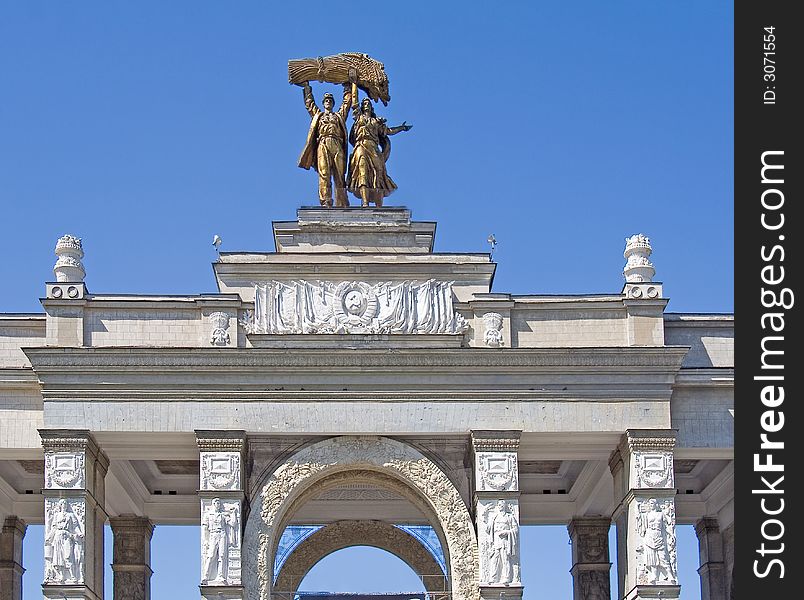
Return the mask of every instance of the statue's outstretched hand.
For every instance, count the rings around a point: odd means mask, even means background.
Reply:
[[[400,127],[404,131],[409,131],[413,126],[406,123],[404,120]]]

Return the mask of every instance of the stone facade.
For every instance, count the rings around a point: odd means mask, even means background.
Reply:
[[[522,597],[522,575],[540,566],[521,561],[521,527],[547,523],[569,525],[575,600],[610,598],[607,527],[617,524],[619,599],[678,597],[675,526],[697,523],[701,549],[701,579],[706,598],[719,598],[731,588],[733,560],[733,316],[668,313],[646,236],[629,236],[623,272],[612,265],[612,282],[625,281],[619,293],[557,296],[515,295],[490,291],[495,267],[488,254],[433,253],[435,223],[413,221],[407,208],[337,209],[302,208],[297,220],[274,222],[275,252],[222,252],[213,266],[219,293],[178,296],[92,294],[80,240],[68,235],[57,243],[56,281],[45,283],[42,315],[0,315],[0,516],[4,520],[0,580],[17,600],[22,568],[19,558],[26,523],[46,524],[44,597],[102,599],[103,523],[113,524],[115,598],[149,598],[151,532],[162,523],[201,525],[199,580],[201,598],[262,600],[292,592],[315,559],[346,545],[395,539],[392,550],[425,578],[426,588],[462,600]],[[286,526],[324,526],[289,554],[283,570],[274,574],[274,557]],[[446,566],[439,576],[427,549],[394,524],[431,527]]]

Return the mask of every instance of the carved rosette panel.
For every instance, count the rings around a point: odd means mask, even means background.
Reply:
[[[85,489],[86,481],[85,457],[83,452],[45,452],[45,489]]]
[[[636,576],[636,583],[642,585],[677,585],[677,557],[675,524],[676,520],[674,498],[635,498],[635,504],[633,530],[635,534]]]
[[[201,585],[241,585],[241,513],[240,500],[220,498],[202,498],[201,503]]]
[[[200,490],[240,490],[240,452],[201,452],[200,475]]]
[[[633,488],[671,488],[675,487],[674,481],[673,458],[672,452],[651,452],[633,451],[631,465],[631,480]]]
[[[477,491],[518,491],[518,469],[516,452],[477,452],[475,463],[475,478]]]
[[[245,572],[250,575],[256,572],[256,582],[246,581],[246,595],[249,600],[270,600],[275,546],[281,533],[282,520],[297,499],[317,481],[341,472],[347,477],[350,471],[361,470],[400,481],[415,492],[427,505],[438,521],[434,526],[440,530],[446,543],[453,597],[457,600],[479,600],[477,547],[474,530],[469,512],[457,490],[447,477],[435,464],[413,448],[395,440],[384,438],[367,438],[347,436],[331,439],[312,445],[298,452],[275,470],[254,500],[246,531],[247,540],[253,540],[257,547],[245,553]],[[255,556],[257,564],[251,564]]]
[[[519,512],[518,501],[513,499],[477,499],[478,540],[480,561],[481,585],[488,586],[521,586],[519,543]]]
[[[84,583],[85,565],[86,506],[84,498],[45,498],[44,584],[63,584],[68,585]]]

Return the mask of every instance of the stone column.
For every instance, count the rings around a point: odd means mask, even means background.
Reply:
[[[709,517],[704,517],[695,524],[695,529],[699,542],[700,566],[698,570],[701,580],[701,600],[726,600],[725,573],[723,547],[723,542],[717,519]]]
[[[26,523],[21,519],[15,516],[10,516],[5,518],[0,535],[0,600],[22,600],[22,576],[25,570],[22,565],[22,555],[23,541],[27,527]]]
[[[673,455],[676,434],[674,430],[634,430],[628,429],[609,461],[614,481],[614,489],[620,503],[613,515],[617,528],[617,539],[619,598],[629,600],[663,599],[672,600],[679,598],[680,588],[677,575]]]
[[[103,598],[104,558],[104,527],[107,517],[104,506],[105,492],[104,479],[110,463],[87,430],[40,430],[45,457],[45,487],[43,491],[45,504],[44,576],[43,591],[44,598],[56,600],[98,600]]]
[[[726,591],[726,598],[733,600],[734,596],[734,590],[733,571],[735,559],[734,538],[734,524],[733,522],[728,525],[721,528],[721,534],[723,545],[724,563],[724,588]]]
[[[131,516],[122,516],[109,519],[113,535],[113,579],[114,600],[150,600],[150,580],[153,572],[150,566],[150,543],[153,532],[153,525],[147,517]]]
[[[517,454],[521,431],[472,431],[472,440],[474,455],[474,487],[475,515],[478,534],[480,572],[478,577],[482,599],[487,600],[516,600],[522,598],[523,588],[521,581],[520,554],[518,465]]]
[[[569,524],[568,529],[572,545],[572,563],[571,573],[573,577],[573,600],[611,600],[609,571],[610,570],[608,536],[611,520],[604,517],[575,517]]]
[[[242,517],[245,478],[244,465],[246,440],[244,431],[195,431],[200,453],[201,551],[201,595],[203,600],[242,600],[244,595],[241,577],[241,557],[243,522]]]

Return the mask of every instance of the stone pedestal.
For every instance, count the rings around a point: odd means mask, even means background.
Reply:
[[[680,590],[677,573],[673,457],[675,430],[628,430],[610,460],[615,493],[622,500],[612,516],[617,526],[619,598],[629,600],[661,597],[665,600],[672,600],[679,597]]]
[[[472,431],[474,459],[475,516],[478,535],[480,570],[478,579],[483,600],[518,599],[522,597],[523,587],[521,583],[518,466],[517,455],[521,431]]]
[[[23,542],[27,526],[23,520],[15,516],[10,516],[5,519],[0,532],[0,600],[22,600],[22,576],[25,570],[22,565],[22,554]]]
[[[104,479],[110,463],[87,430],[40,430],[45,457],[45,527],[44,554],[45,558],[43,592],[45,599],[62,600],[97,600],[103,598],[104,565],[103,560],[104,527],[107,517],[104,506],[105,492]]]
[[[571,573],[573,577],[573,600],[610,600],[611,596],[609,575],[610,569],[608,535],[611,522],[610,518],[594,517],[576,517],[570,522],[568,529],[572,545],[572,564]]]
[[[109,519],[113,535],[113,559],[112,568],[114,576],[113,586],[114,594],[114,600],[150,600],[150,580],[153,571],[150,566],[150,543],[153,532],[153,525],[147,517],[129,516],[122,516]]]
[[[243,529],[242,510],[245,477],[244,464],[246,441],[244,431],[196,431],[197,441],[200,453],[200,485],[199,494],[201,505],[201,597],[205,600],[240,600],[244,597],[241,574],[242,533]]]
[[[718,523],[717,518],[704,517],[695,524],[695,529],[699,542],[700,566],[698,570],[701,580],[701,600],[727,600],[725,581],[725,571],[723,547],[723,542]]]

